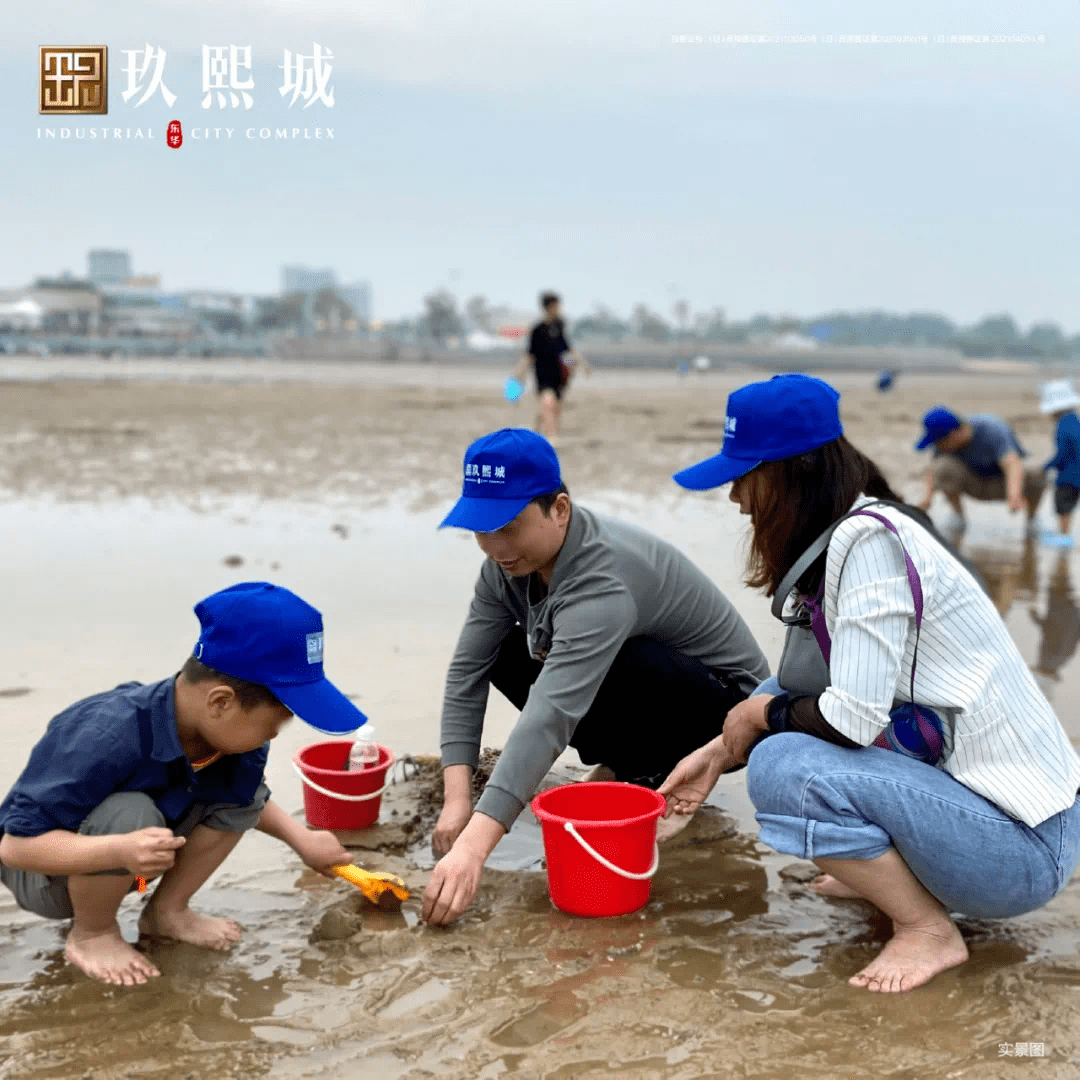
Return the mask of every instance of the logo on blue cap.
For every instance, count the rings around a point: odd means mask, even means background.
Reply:
[[[815,449],[838,438],[843,433],[838,410],[839,392],[821,380],[801,374],[785,374],[740,388],[729,396],[724,424],[724,438],[720,453],[674,475],[676,482],[690,490],[706,490],[731,482],[766,461],[776,461]]]
[[[246,582],[220,591],[199,602],[194,609],[203,629],[192,653],[196,659],[218,672],[264,686],[306,723],[327,734],[345,734],[365,724],[366,718],[325,676],[323,670],[323,627],[321,613],[290,591],[267,582]]]
[[[527,429],[507,428],[482,437],[470,445],[464,457],[462,496],[439,526],[454,526],[477,532],[492,532],[502,528],[515,519],[535,497],[555,492],[562,483],[560,465],[554,449],[545,438]]]

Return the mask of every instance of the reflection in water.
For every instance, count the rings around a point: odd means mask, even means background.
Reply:
[[[976,564],[990,591],[991,597],[999,613],[1004,618],[1017,600],[1033,600],[1036,594],[1038,585],[1038,567],[1035,539],[1027,536],[1019,553],[1000,548],[977,548],[963,552]]]
[[[1039,549],[1033,538],[1027,538],[1021,551],[1003,546],[979,546],[963,551],[975,564],[987,583],[993,601],[1032,670],[1039,687],[1055,707],[1067,731],[1075,738],[1077,716],[1071,703],[1076,695],[1057,692],[1060,684],[1070,691],[1069,680],[1074,678],[1068,666],[1080,646],[1080,607],[1071,587],[1069,552],[1057,551],[1052,558],[1044,551],[1041,566]],[[1043,613],[1039,613],[1040,569],[1045,576],[1046,594]],[[1020,601],[1027,601],[1026,616],[1023,610],[1011,610]]]
[[[1068,557],[1065,552],[1060,552],[1048,581],[1045,614],[1040,616],[1034,605],[1029,610],[1030,619],[1042,630],[1037,658],[1034,671],[1060,682],[1060,669],[1075,654],[1080,643],[1080,608],[1077,604],[1071,587]]]

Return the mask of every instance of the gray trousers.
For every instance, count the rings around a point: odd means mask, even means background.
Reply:
[[[958,495],[963,494],[980,501],[1004,501],[1006,497],[1005,475],[985,477],[974,473],[965,462],[954,455],[944,454],[933,460],[932,465],[935,487],[946,495]],[[1047,481],[1046,473],[1039,467],[1029,467],[1024,470],[1023,493],[1032,508],[1037,506],[1043,494]]]
[[[164,817],[148,794],[140,792],[119,792],[108,797],[85,817],[78,830],[81,835],[119,835],[154,827],[167,827]],[[0,881],[11,890],[19,907],[44,917],[54,919],[69,919],[74,915],[68,892],[67,875],[51,876],[32,871],[11,868],[0,864]],[[189,836],[198,825],[230,832],[244,832],[255,826],[268,799],[269,789],[261,783],[251,804],[240,806],[216,803],[196,803],[172,831],[177,836]],[[130,876],[130,870],[121,867],[97,872],[102,875]]]

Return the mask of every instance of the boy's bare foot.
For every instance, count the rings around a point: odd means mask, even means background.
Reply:
[[[669,817],[658,819],[657,826],[656,841],[659,845],[670,840],[689,825],[694,815],[690,814],[682,815],[672,813]]]
[[[230,949],[240,938],[242,931],[240,926],[231,919],[205,916],[186,908],[179,911],[158,911],[148,908],[139,919],[139,928],[141,933],[153,939],[178,941],[201,947],[223,950]]]
[[[855,890],[842,883],[830,874],[822,874],[810,883],[811,889],[823,896],[834,898],[857,899],[865,899],[862,895]]]
[[[73,927],[68,936],[65,947],[65,958],[89,977],[109,984],[130,986],[144,983],[160,974],[157,968],[144,956],[123,939],[119,927],[114,924],[110,929],[97,932],[89,932]]]
[[[969,953],[956,925],[944,914],[941,918],[917,927],[902,927],[894,923],[894,936],[879,955],[865,968],[849,980],[849,984],[875,992],[903,992],[925,984],[941,972],[966,961]]]

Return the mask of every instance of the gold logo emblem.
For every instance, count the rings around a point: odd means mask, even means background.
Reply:
[[[41,46],[40,51],[40,78],[39,111],[43,114],[107,114],[107,46]]]

